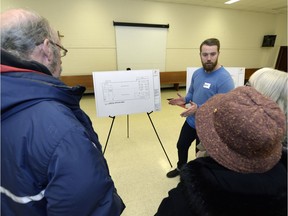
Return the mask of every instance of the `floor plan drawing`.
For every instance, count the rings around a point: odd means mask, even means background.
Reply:
[[[117,82],[119,81],[114,82],[110,80],[103,83],[102,82],[103,95],[103,99],[105,104],[110,104],[122,102],[128,100],[145,100],[149,99],[150,96],[149,91],[149,81],[148,77],[136,77],[136,81],[129,81]]]
[[[159,70],[152,69],[154,70],[140,70],[118,71],[93,72],[93,78],[94,90],[96,105],[96,110],[97,116],[112,116],[121,115],[144,112],[159,111],[161,107],[160,74]]]

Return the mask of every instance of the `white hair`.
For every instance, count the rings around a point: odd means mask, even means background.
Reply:
[[[279,105],[279,106],[285,114],[287,117],[287,98],[288,100],[287,94],[288,74],[285,72],[271,68],[263,68],[258,70],[254,73],[252,75],[249,79],[249,84],[262,94],[269,97]]]
[[[50,27],[48,20],[43,17],[35,12],[31,10],[21,9],[12,9],[1,13],[1,48],[9,52],[14,55],[19,57],[25,60],[30,60],[30,56],[33,51],[35,47],[42,43],[47,38],[53,40],[56,36],[55,30]]]
[[[287,110],[287,102],[288,98],[287,94],[288,74],[285,72],[278,70],[270,68],[263,68],[256,71],[256,72],[252,74],[248,81],[250,86],[255,88],[259,92],[275,101],[286,115],[286,125],[288,125]],[[283,143],[284,149],[288,150],[287,149],[287,131],[286,129],[286,134],[282,143]]]

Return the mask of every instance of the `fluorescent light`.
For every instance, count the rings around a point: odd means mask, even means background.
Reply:
[[[232,4],[241,0],[230,0],[224,3],[227,4]]]

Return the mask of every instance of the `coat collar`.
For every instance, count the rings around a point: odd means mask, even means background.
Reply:
[[[2,49],[1,50],[1,73],[6,72],[12,71],[23,72],[33,72],[44,73],[44,74],[52,76],[51,72],[49,71],[47,67],[43,65],[38,62],[34,61],[29,61],[23,60]]]

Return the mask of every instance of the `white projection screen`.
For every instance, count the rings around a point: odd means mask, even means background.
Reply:
[[[167,36],[167,30],[169,27],[169,25],[161,24],[146,24],[132,23],[114,22],[116,37],[117,59],[117,70],[127,70],[129,67],[131,70],[154,69],[158,69],[161,71],[165,71],[166,48]]]

